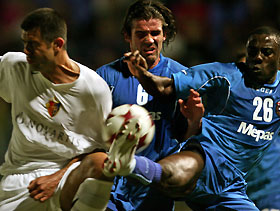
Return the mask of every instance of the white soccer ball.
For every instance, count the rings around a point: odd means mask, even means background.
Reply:
[[[152,140],[154,136],[155,130],[155,126],[151,116],[147,110],[143,107],[135,104],[124,104],[113,109],[108,116],[105,122],[105,142],[108,148],[111,145],[116,136],[120,131],[120,129],[124,124],[127,120],[135,118],[137,118],[140,126],[140,136],[139,143],[136,150],[136,153],[143,151],[150,143]]]

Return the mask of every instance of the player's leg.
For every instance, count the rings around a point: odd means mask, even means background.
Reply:
[[[186,151],[182,151],[178,153],[169,156],[163,159],[159,162],[162,168],[162,174],[161,179],[158,185],[157,185],[164,193],[173,198],[179,198],[184,197],[193,191],[196,185],[196,183],[204,167],[204,161],[203,157],[199,152],[195,151],[188,150]]]
[[[157,163],[145,157],[135,156],[136,164],[132,172],[129,176],[137,179],[145,185],[152,184],[171,197],[182,197],[191,192],[194,188],[196,184],[197,180],[201,173],[204,167],[204,163],[205,157],[204,152],[200,145],[194,141],[190,141],[189,143],[184,146],[184,151],[168,156],[164,158]]]
[[[60,193],[60,205],[63,210],[105,210],[106,207],[109,200],[111,188],[113,183],[113,179],[116,174],[126,175],[130,172],[130,168],[139,139],[139,126],[137,121],[128,121],[123,127],[113,142],[107,155],[106,153],[102,152],[93,153],[85,157],[81,162],[79,166],[70,173]],[[106,174],[106,172],[110,172],[113,174]]]
[[[60,205],[63,210],[70,210],[75,203],[81,204],[81,200],[85,205],[89,204],[88,206],[92,206],[92,209],[101,210],[105,208],[109,199],[113,178],[105,177],[102,173],[102,168],[104,161],[107,157],[107,154],[103,152],[97,152],[86,156],[81,162],[79,166],[72,171],[69,175],[61,191],[60,196]],[[79,202],[75,199],[78,197],[80,198]]]

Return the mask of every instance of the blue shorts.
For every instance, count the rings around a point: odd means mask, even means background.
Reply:
[[[201,142],[200,143],[205,155],[205,166],[194,190],[185,200],[189,207],[194,210],[222,210],[220,211],[229,210],[245,210],[243,211],[259,210],[246,194],[246,183],[243,177],[239,171],[223,156],[219,152],[213,148],[208,147]],[[198,145],[199,144],[196,140],[192,139],[187,142],[180,151],[189,150],[188,142],[191,141],[193,146],[195,141]]]

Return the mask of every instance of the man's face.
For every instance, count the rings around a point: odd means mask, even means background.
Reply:
[[[163,43],[166,38],[163,32],[162,25],[162,21],[159,19],[151,19],[147,21],[145,20],[133,20],[132,24],[131,33],[131,37],[126,36],[126,42],[127,40],[130,44],[131,51],[139,50],[140,54],[145,58],[150,69],[157,65],[160,59],[160,53],[162,49]]]
[[[26,54],[28,63],[35,67],[35,68],[39,68],[52,63],[54,60],[54,52],[52,47],[53,43],[49,43],[42,39],[40,31],[38,28],[36,28],[29,31],[24,31],[23,29],[21,37],[23,41],[24,45],[24,53]]]
[[[276,74],[279,67],[279,57],[280,59],[279,47],[275,35],[260,34],[256,34],[249,38],[246,46],[247,50],[246,58],[246,62],[249,68],[249,72],[248,73],[252,79],[257,81],[259,83],[273,83],[276,78]]]

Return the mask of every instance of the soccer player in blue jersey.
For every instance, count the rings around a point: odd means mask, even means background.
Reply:
[[[259,165],[251,171],[246,179],[248,183],[248,187],[247,192],[248,196],[253,200],[258,208],[263,211],[275,211],[280,210],[280,167],[279,163],[280,159],[280,140],[279,136],[272,144],[268,150],[265,154]]]
[[[278,71],[280,58],[280,35],[278,31],[270,27],[259,27],[249,35],[246,46],[246,63],[221,63],[217,62],[199,65],[172,75],[172,78],[157,76],[147,71],[147,63],[138,51],[125,54],[127,63],[131,72],[140,82],[146,91],[156,97],[167,101],[172,99],[187,98],[192,88],[207,98],[207,107],[205,111],[205,115],[202,119],[202,128],[201,133],[188,139],[180,152],[166,157],[157,163],[147,159],[144,166],[142,160],[137,159],[132,175],[143,177],[151,181],[163,192],[172,197],[182,197],[193,210],[259,210],[246,194],[246,183],[244,178],[248,173],[260,160],[270,145],[278,136],[280,124],[279,104],[280,100],[280,75]],[[145,170],[149,171],[148,175]]]
[[[248,184],[247,193],[250,199],[254,201],[255,205],[262,211],[280,211],[280,170],[279,166],[280,154],[280,141],[279,136],[271,145],[267,152],[264,155],[262,159],[258,165],[250,171],[246,177],[246,180]],[[245,62],[245,55],[241,54],[239,61]]]
[[[175,116],[176,100],[172,99],[167,103],[163,103],[147,93],[137,79],[130,73],[126,63],[124,61],[124,57],[105,65],[97,69],[97,73],[106,81],[111,89],[113,98],[113,107],[125,104],[137,104],[146,108],[151,114],[156,126],[156,132],[153,140],[149,147],[137,155],[144,156],[154,161],[158,160],[177,150],[179,146],[177,140],[171,138],[173,130],[177,129],[175,134],[182,134],[178,129],[185,124],[177,118],[177,125],[174,127],[172,120]],[[176,30],[175,21],[171,11],[158,1],[145,1],[141,0],[133,3],[128,10],[124,22],[122,30],[125,39],[129,44],[131,51],[138,50],[147,62],[148,67],[148,71],[156,75],[170,77],[175,73],[187,68],[173,60],[162,55],[161,52],[164,44],[168,44],[176,35]],[[124,177],[118,177],[115,181],[115,185],[112,191],[111,202],[108,207],[113,210],[172,210],[174,205],[173,200],[164,196],[155,189],[148,187]],[[178,140],[183,138],[177,136]],[[137,158],[142,160],[142,157]]]

